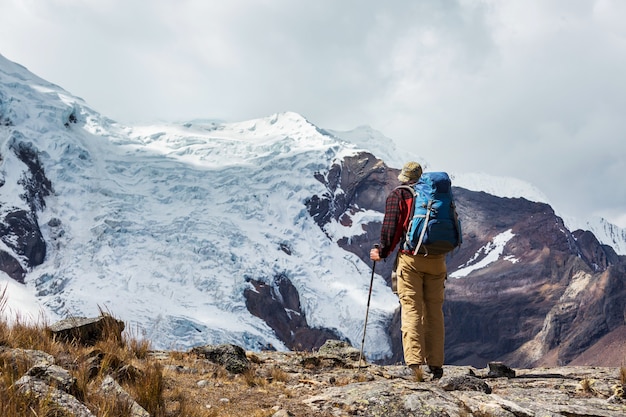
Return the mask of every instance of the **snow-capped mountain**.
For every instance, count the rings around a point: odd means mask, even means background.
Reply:
[[[425,170],[428,168],[428,164],[420,155],[414,154],[400,153],[392,139],[387,137],[382,133],[368,126],[360,126],[350,131],[342,131],[327,129],[325,131],[340,139],[354,144],[363,149],[369,150],[386,163],[390,167],[397,168],[401,168],[405,162],[410,160],[419,162]]]
[[[23,68],[2,58],[0,99],[3,212],[27,208],[27,202],[22,197],[26,167],[13,151],[20,143],[35,151],[54,189],[37,215],[44,240],[49,243],[44,264],[29,269],[24,256],[16,255],[26,273],[26,286],[52,320],[70,315],[93,315],[103,308],[120,317],[159,347],[189,346],[207,342],[233,342],[251,349],[270,344],[280,349],[284,345],[264,322],[247,312],[242,294],[248,279],[270,282],[278,274],[287,274],[297,289],[310,326],[335,329],[343,336],[357,341],[362,328],[369,285],[369,267],[355,256],[337,249],[306,213],[305,199],[324,190],[313,174],[327,167],[333,160],[358,150],[355,146],[320,131],[299,115],[292,113],[277,114],[263,119],[231,124],[208,123],[175,126],[123,127],[94,112],[87,104],[58,87],[34,77]],[[372,303],[367,331],[369,356],[378,357],[390,354],[383,327],[398,302],[380,278],[374,282],[375,299]],[[289,247],[290,255],[279,248]],[[16,254],[5,245],[6,252]]]
[[[329,190],[328,184],[337,182],[331,167],[368,151],[397,168],[404,162],[389,139],[367,126],[344,132],[320,129],[298,114],[289,112],[237,123],[206,121],[146,126],[123,126],[101,115],[82,100],[0,56],[0,266],[0,291],[6,287],[7,313],[19,313],[51,321],[65,317],[98,315],[103,308],[126,322],[131,333],[148,338],[155,348],[183,348],[206,343],[234,343],[251,350],[265,347],[288,348],[267,321],[254,314],[244,293],[261,293],[265,285],[274,299],[284,298],[283,284],[286,278],[299,294],[288,315],[306,315],[307,326],[327,329],[356,344],[361,340],[372,268],[365,256],[341,248],[342,242],[363,242],[364,249],[378,238],[366,235],[366,224],[382,221],[382,211],[351,206],[350,216],[330,220],[321,226],[312,215],[311,200],[315,195],[335,205],[349,189],[348,184]],[[379,272],[374,277],[365,348],[370,359],[388,359],[394,351],[388,332],[399,302]],[[545,201],[539,190],[513,179],[503,180],[485,176],[454,174],[455,185],[510,198],[523,196],[532,201]],[[469,273],[470,254],[452,264],[451,277],[456,270]],[[506,257],[505,240],[492,263]]]
[[[514,178],[492,176],[484,173],[450,173],[451,177],[455,186],[475,191],[481,191],[504,198],[524,198],[531,201],[551,204],[550,200],[543,192],[533,185],[521,180]],[[615,225],[600,217],[595,217],[587,219],[583,219],[560,215],[559,210],[555,208],[556,214],[561,216],[567,228],[572,231],[578,229],[591,231],[601,243],[611,246],[619,255],[626,255],[626,230]]]
[[[510,198],[524,198],[530,201],[539,202],[550,204],[548,197],[543,192],[533,185],[521,180],[515,178],[494,176],[484,173],[453,173],[449,174],[455,186],[475,191],[482,191],[499,197]]]
[[[626,255],[626,229],[617,226],[600,217],[593,217],[589,219],[580,219],[563,217],[567,226],[572,230],[580,229],[591,231],[598,239],[601,243],[611,246],[619,255]]]
[[[522,367],[567,363],[595,358],[594,363],[612,367],[623,359],[624,349],[613,342],[623,340],[623,310],[625,257],[620,257],[610,246],[602,245],[591,232],[579,230],[571,232],[548,204],[517,197],[500,197],[484,192],[457,187],[454,191],[457,210],[463,231],[463,244],[447,255],[448,277],[444,307],[446,325],[446,362],[481,367],[496,359]],[[388,168],[372,154],[363,152],[353,156],[347,156],[328,168],[327,175],[319,179],[326,185],[326,192],[312,197],[307,204],[311,215],[322,229],[331,231],[329,237],[336,239],[338,246],[366,260],[372,243],[377,241],[381,227],[380,221],[363,221],[368,213],[379,213],[385,208],[385,195],[397,186],[398,170]],[[394,348],[391,363],[402,361],[400,318],[398,309],[390,323],[389,334]],[[333,232],[338,224],[360,227],[365,233],[346,237]],[[377,270],[389,283],[393,262],[382,262]],[[272,315],[263,315],[269,321]]]

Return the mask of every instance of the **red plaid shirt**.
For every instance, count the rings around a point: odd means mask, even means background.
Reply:
[[[381,258],[386,258],[395,248],[398,243],[403,243],[407,228],[410,221],[410,212],[413,200],[413,196],[411,192],[404,188],[395,188],[388,196],[386,200],[385,213],[381,231],[380,250],[379,248]]]

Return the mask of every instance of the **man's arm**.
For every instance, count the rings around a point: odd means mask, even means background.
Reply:
[[[401,209],[402,199],[400,190],[395,190],[390,193],[386,200],[385,213],[382,226],[381,233],[380,249],[379,253],[381,258],[386,258],[394,249],[400,240],[403,232],[402,227],[402,213]]]

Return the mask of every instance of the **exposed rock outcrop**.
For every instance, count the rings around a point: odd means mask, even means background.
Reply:
[[[230,372],[236,374],[240,374],[245,372],[250,369],[250,363],[246,356],[246,353],[244,349],[235,345],[228,344],[215,346],[209,345],[196,347],[192,349],[192,353],[204,357],[212,362],[222,365]]]
[[[44,261],[46,252],[46,245],[38,225],[36,216],[31,212],[19,209],[7,211],[0,220],[0,239],[9,250],[8,251],[0,249],[0,270],[6,272],[9,276],[17,281],[22,283],[25,275],[29,268],[39,265]]]
[[[27,270],[43,263],[46,255],[46,244],[38,224],[37,212],[45,207],[45,197],[52,193],[52,185],[46,176],[37,151],[31,143],[24,141],[21,134],[14,133],[7,141],[7,149],[15,155],[24,165],[25,169],[20,179],[13,185],[24,190],[19,196],[24,202],[28,210],[0,201],[0,252],[0,270],[22,284]],[[0,187],[5,186],[5,179],[0,168]],[[4,157],[0,154],[0,165],[3,161]]]
[[[336,339],[340,336],[331,329],[309,327],[305,314],[302,310],[298,292],[286,275],[280,274],[267,283],[259,280],[248,280],[251,287],[244,290],[247,310],[254,315],[264,320],[274,331],[279,338],[288,348],[296,350],[315,350],[324,344],[326,340]]]

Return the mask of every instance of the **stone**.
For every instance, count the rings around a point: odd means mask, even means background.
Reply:
[[[74,396],[77,392],[76,378],[73,377],[70,372],[57,365],[53,365],[37,364],[29,369],[26,375],[36,378],[51,386],[59,389]]]
[[[89,346],[95,345],[98,341],[105,340],[109,338],[120,341],[122,340],[122,333],[125,327],[124,322],[116,319],[109,315],[105,314],[95,318],[71,317],[55,323],[46,329],[52,337],[58,340],[68,342],[75,342]]]
[[[509,367],[501,362],[489,362],[488,365],[489,369],[487,377],[492,378],[505,377],[510,378],[514,378],[516,374],[514,370]]]
[[[9,360],[14,368],[19,369],[20,367],[29,368],[35,365],[51,365],[55,363],[54,357],[46,352],[35,350],[16,348],[12,349],[6,349],[0,352],[0,359]]]
[[[295,415],[287,410],[281,409],[282,410],[278,410],[276,413],[272,414],[272,417],[295,417]]]
[[[15,382],[15,386],[20,394],[33,396],[40,401],[44,400],[65,411],[65,415],[69,414],[74,417],[95,417],[88,408],[73,396],[65,392],[50,386],[40,379],[27,375],[25,375]]]
[[[240,374],[246,372],[251,366],[244,349],[239,346],[228,344],[221,345],[207,345],[193,348],[191,352],[200,356],[204,357],[212,362],[222,365],[230,372],[236,374]]]
[[[438,384],[446,391],[480,391],[490,395],[492,391],[491,387],[481,379],[470,375],[463,375],[461,376],[444,377],[439,380]]]
[[[360,358],[360,350],[354,347],[345,341],[337,340],[328,340],[319,348],[318,352],[319,354],[328,355],[334,355],[346,359],[353,361],[358,361]]]
[[[131,396],[110,376],[106,376],[101,385],[100,389],[103,393],[113,395],[126,401],[131,405],[131,417],[150,417],[150,415],[145,409],[135,402]]]

